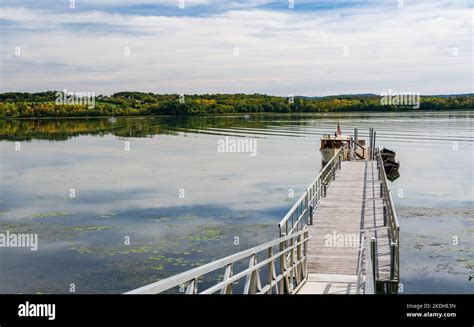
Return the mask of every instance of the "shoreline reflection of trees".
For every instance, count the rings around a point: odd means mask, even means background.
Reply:
[[[36,139],[40,140],[61,141],[65,141],[73,137],[84,135],[100,136],[109,134],[120,137],[150,137],[161,134],[170,135],[176,135],[180,132],[185,132],[188,130],[197,130],[210,127],[221,128],[241,127],[254,128],[265,128],[268,123],[265,117],[254,117],[250,120],[245,119],[241,116],[219,116],[215,117],[207,116],[192,116],[188,117],[118,117],[114,123],[105,118],[53,119],[0,119],[0,140],[15,141],[26,141]]]

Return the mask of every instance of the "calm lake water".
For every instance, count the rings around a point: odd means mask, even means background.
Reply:
[[[73,286],[76,293],[118,293],[130,290],[269,240],[278,234],[277,223],[320,170],[319,138],[325,133],[333,133],[338,121],[344,133],[351,133],[356,126],[362,138],[367,138],[369,127],[376,128],[378,146],[394,149],[401,164],[400,178],[391,184],[401,227],[401,280],[403,293],[474,293],[474,280],[468,281],[469,275],[474,275],[474,147],[474,112],[417,113],[280,115],[257,115],[224,117],[154,118],[119,118],[114,122],[104,119],[24,120],[0,120],[0,233],[38,233],[39,247],[36,252],[26,248],[0,248],[0,293],[69,293]],[[242,136],[256,139],[256,154],[218,152],[218,142],[228,136],[233,140]]]

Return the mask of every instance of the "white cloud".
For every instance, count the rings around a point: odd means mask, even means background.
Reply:
[[[382,92],[386,89],[419,91],[423,93],[458,93],[471,91],[472,51],[471,9],[462,2],[435,4],[424,2],[414,4],[406,3],[403,9],[392,6],[359,7],[324,11],[275,11],[259,9],[229,10],[221,13],[193,16],[140,16],[97,11],[82,11],[74,13],[62,13],[13,7],[3,8],[0,18],[16,22],[19,30],[12,30],[12,25],[4,25],[2,45],[2,91],[59,89],[80,90],[92,90],[98,93],[110,93],[120,90],[138,90],[165,93],[252,93],[257,92],[284,95],[293,94],[316,95],[346,93]],[[22,48],[22,55],[15,58],[13,49],[18,46]],[[124,56],[124,47],[129,47],[132,55]],[[453,56],[454,48],[458,48],[458,56]],[[239,51],[239,56],[234,55],[235,46]],[[348,50],[348,56],[343,55],[345,46]],[[266,2],[256,1],[253,6]]]

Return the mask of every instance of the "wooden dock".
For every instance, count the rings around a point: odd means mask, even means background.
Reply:
[[[389,279],[390,252],[388,231],[384,225],[383,212],[383,199],[380,193],[380,183],[377,165],[377,161],[361,160],[355,161],[344,161],[340,170],[332,183],[313,218],[313,224],[307,227],[309,233],[307,270],[309,278],[298,294],[356,294],[359,254],[360,249],[359,238],[361,231],[375,236],[377,240],[377,260],[378,266],[377,279]]]
[[[202,266],[128,292],[128,294],[153,294],[178,290],[187,294],[231,294],[235,293],[252,294],[362,294],[397,293],[399,282],[399,227],[380,151],[375,146],[375,132],[371,129],[370,146],[366,148],[357,142],[357,130],[354,139],[350,136],[347,145],[340,148],[315,178],[278,225],[279,236],[272,241],[212,262]],[[248,264],[242,269],[242,261]]]

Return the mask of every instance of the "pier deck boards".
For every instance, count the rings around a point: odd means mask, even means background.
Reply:
[[[377,261],[378,267],[377,274],[377,280],[388,280],[390,271],[390,252],[388,232],[383,220],[383,201],[380,194],[380,185],[376,161],[357,160],[359,161],[342,161],[342,169],[337,171],[336,179],[332,182],[327,192],[327,196],[321,201],[319,208],[315,211],[313,225],[308,226],[309,237],[307,265],[308,273],[308,280],[297,294],[351,294],[356,292],[357,275],[359,252],[358,242],[360,233],[363,229],[369,237],[377,237]],[[344,237],[345,243],[337,243],[337,237]]]

